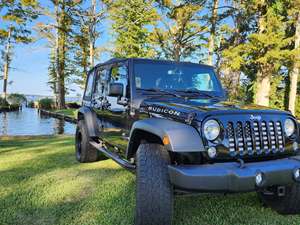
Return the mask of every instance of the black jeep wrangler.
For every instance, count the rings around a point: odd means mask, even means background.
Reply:
[[[295,214],[300,212],[300,183],[299,129],[297,121],[289,112],[274,110],[254,105],[237,105],[226,102],[226,94],[212,67],[205,65],[145,59],[129,58],[131,59],[113,59],[98,65],[89,72],[82,105],[78,113],[78,123],[76,133],[76,158],[81,163],[98,161],[107,157],[136,174],[136,211],[135,224],[166,225],[171,224],[173,211],[173,197],[175,193],[208,192],[222,192],[226,193],[256,191],[263,202],[282,214]]]

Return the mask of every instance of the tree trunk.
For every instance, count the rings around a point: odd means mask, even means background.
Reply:
[[[290,77],[290,81],[289,100],[289,109],[294,115],[295,113],[296,98],[297,92],[298,76],[300,71],[299,69],[300,65],[299,67],[300,56],[298,52],[296,58],[296,59],[291,72]],[[299,51],[300,45],[300,13],[297,13],[296,27],[295,40],[295,49]]]
[[[269,64],[261,64],[259,67],[257,74],[256,83],[257,83],[257,87],[255,95],[255,104],[261,105],[264,106],[269,106],[269,102],[271,86],[271,80],[273,65]],[[262,34],[265,30],[265,13],[263,9],[258,22],[258,32]]]
[[[255,104],[265,106],[269,106],[269,97],[271,88],[269,72],[268,71],[264,72],[259,71],[257,75],[257,88],[255,98]]]
[[[59,12],[59,0],[57,0],[55,5],[56,17],[57,32],[56,35],[56,47],[55,45],[56,51],[56,78],[57,86],[56,84],[57,90],[57,108],[60,109],[64,109],[65,107],[65,95],[64,74],[64,63],[65,57],[64,59],[65,51],[64,46],[66,41],[64,37],[63,31],[60,29],[63,25],[64,21],[64,12],[64,0],[61,0],[62,2],[61,12]]]
[[[3,97],[6,101],[7,93],[8,76],[8,73],[10,61],[9,57],[11,45],[11,28],[9,28],[7,40],[7,43],[5,51],[5,59],[4,68],[3,85]]]
[[[54,93],[56,97],[56,107],[59,108],[59,104],[58,87],[59,67],[59,9],[58,9],[59,7],[58,2],[59,4],[59,0],[57,0],[55,4],[55,9],[56,27],[56,31],[55,48],[55,66],[56,76],[54,82],[55,82],[54,89],[55,87]]]
[[[213,65],[213,57],[215,46],[215,44],[216,28],[218,17],[218,12],[219,0],[213,0],[213,5],[211,19],[211,26],[209,39],[208,44],[208,55],[207,64],[209,65]]]
[[[91,0],[91,19],[89,29],[89,51],[90,57],[89,55],[90,61],[90,66],[91,68],[94,67],[94,63],[95,49],[95,37],[96,15],[96,0]]]

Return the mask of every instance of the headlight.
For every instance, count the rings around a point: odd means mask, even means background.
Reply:
[[[206,139],[210,140],[214,140],[219,136],[220,132],[220,127],[219,123],[215,120],[209,120],[206,122],[205,123],[203,127],[204,131],[204,136],[205,134]]]
[[[284,129],[287,136],[291,136],[295,131],[295,124],[293,120],[291,119],[286,119],[284,123]]]

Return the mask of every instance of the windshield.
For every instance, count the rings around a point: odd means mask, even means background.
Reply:
[[[134,66],[135,84],[137,89],[156,89],[160,90],[177,91],[193,91],[206,92],[211,93],[217,95],[223,95],[222,88],[219,83],[212,68],[195,64],[176,63],[155,61],[151,62],[136,62]]]

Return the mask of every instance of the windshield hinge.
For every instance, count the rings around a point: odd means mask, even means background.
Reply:
[[[192,113],[189,113],[186,120],[185,121],[187,124],[191,125],[195,117],[196,117],[196,113],[194,112],[190,112]]]

